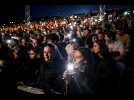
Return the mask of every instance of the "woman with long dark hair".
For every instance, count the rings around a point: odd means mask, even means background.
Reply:
[[[68,84],[66,84],[68,88],[67,88],[66,92],[68,92],[65,94],[69,95],[78,96],[89,96],[94,95],[95,89],[94,84],[95,86],[94,68],[93,63],[91,59],[92,57],[89,51],[89,49],[83,48],[79,48],[74,51],[74,62],[72,64],[68,64],[67,67],[67,68],[64,73],[63,76],[68,82]],[[73,69],[73,70],[70,69],[74,68]],[[68,68],[71,67],[73,68]]]
[[[61,60],[59,55],[58,55],[55,47],[51,44],[45,44],[41,57],[42,57],[41,64],[39,67],[39,74],[38,83],[39,87],[45,90],[46,94],[48,93],[48,95],[54,94],[58,93],[55,91],[61,91],[59,92],[63,91],[59,88],[61,88],[61,85],[59,85],[60,83],[60,79],[59,79],[62,72],[63,65],[63,61]]]
[[[95,41],[97,42],[93,43],[93,47],[92,52],[93,52],[96,63],[95,62],[96,72],[96,91],[97,95],[102,95],[100,96],[104,95],[102,96],[107,95],[114,95],[117,91],[118,81],[118,77],[116,67],[116,65],[117,67],[116,62],[112,57],[108,51],[108,49],[106,45],[103,42],[99,41]]]

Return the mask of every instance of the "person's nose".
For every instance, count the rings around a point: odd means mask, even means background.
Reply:
[[[46,54],[45,52],[45,56],[48,56],[47,52]]]

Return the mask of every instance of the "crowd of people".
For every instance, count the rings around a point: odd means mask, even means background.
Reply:
[[[13,25],[5,27],[5,26],[0,28],[0,73],[2,78],[4,75],[9,74],[9,76],[5,79],[9,79],[15,72],[15,77],[13,78],[16,82],[16,86],[20,84],[25,84],[43,89],[48,95],[85,95],[89,96],[100,95],[117,95],[121,90],[124,77],[126,71],[130,65],[130,60],[129,58],[132,38],[131,38],[134,31],[134,20],[132,14],[125,15],[118,14],[115,10],[110,20],[106,14],[102,22],[90,15],[82,16],[73,16],[66,18],[49,20],[41,22],[32,22],[28,24],[21,24]]]

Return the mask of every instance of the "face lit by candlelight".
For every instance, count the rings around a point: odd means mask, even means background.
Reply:
[[[51,47],[47,46],[45,47],[44,48],[44,53],[43,51],[44,60],[47,62],[51,60],[52,58],[53,53],[53,49]]]

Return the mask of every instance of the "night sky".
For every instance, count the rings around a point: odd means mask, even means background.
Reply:
[[[36,19],[41,17],[50,16],[66,16],[76,14],[85,13],[94,11],[98,9],[98,7],[91,5],[31,5],[30,8],[31,6],[30,13],[31,11],[30,15],[31,13],[31,19]],[[1,8],[0,13],[1,11],[0,15],[0,22],[6,21],[9,20],[9,16],[11,20],[12,18],[10,17],[16,17],[18,20],[18,18],[22,20],[23,18],[24,20],[25,14],[25,6],[23,5],[19,6],[14,6],[8,7],[8,9],[1,10],[3,9],[4,8],[0,7],[0,10]]]
[[[55,6],[51,5],[47,5],[45,6],[41,5],[39,6],[35,6],[31,7],[31,14],[33,17],[34,18],[45,16],[66,16],[75,14],[86,13],[94,11],[99,8],[95,7],[97,6],[89,5],[53,5]]]
[[[99,6],[97,5],[31,5],[31,18],[34,19],[47,16],[67,16],[69,15],[78,14],[92,12],[98,10]],[[12,5],[7,8],[9,9],[6,9],[2,6],[0,6],[0,22],[7,20],[9,20],[9,18],[14,17],[22,19],[20,20],[24,19],[25,15],[25,7],[24,5],[12,6]],[[114,9],[112,8],[123,8],[121,7],[125,8],[125,7],[127,8],[132,6],[110,6],[112,5],[108,6],[108,5],[105,7],[109,9],[110,8]]]

